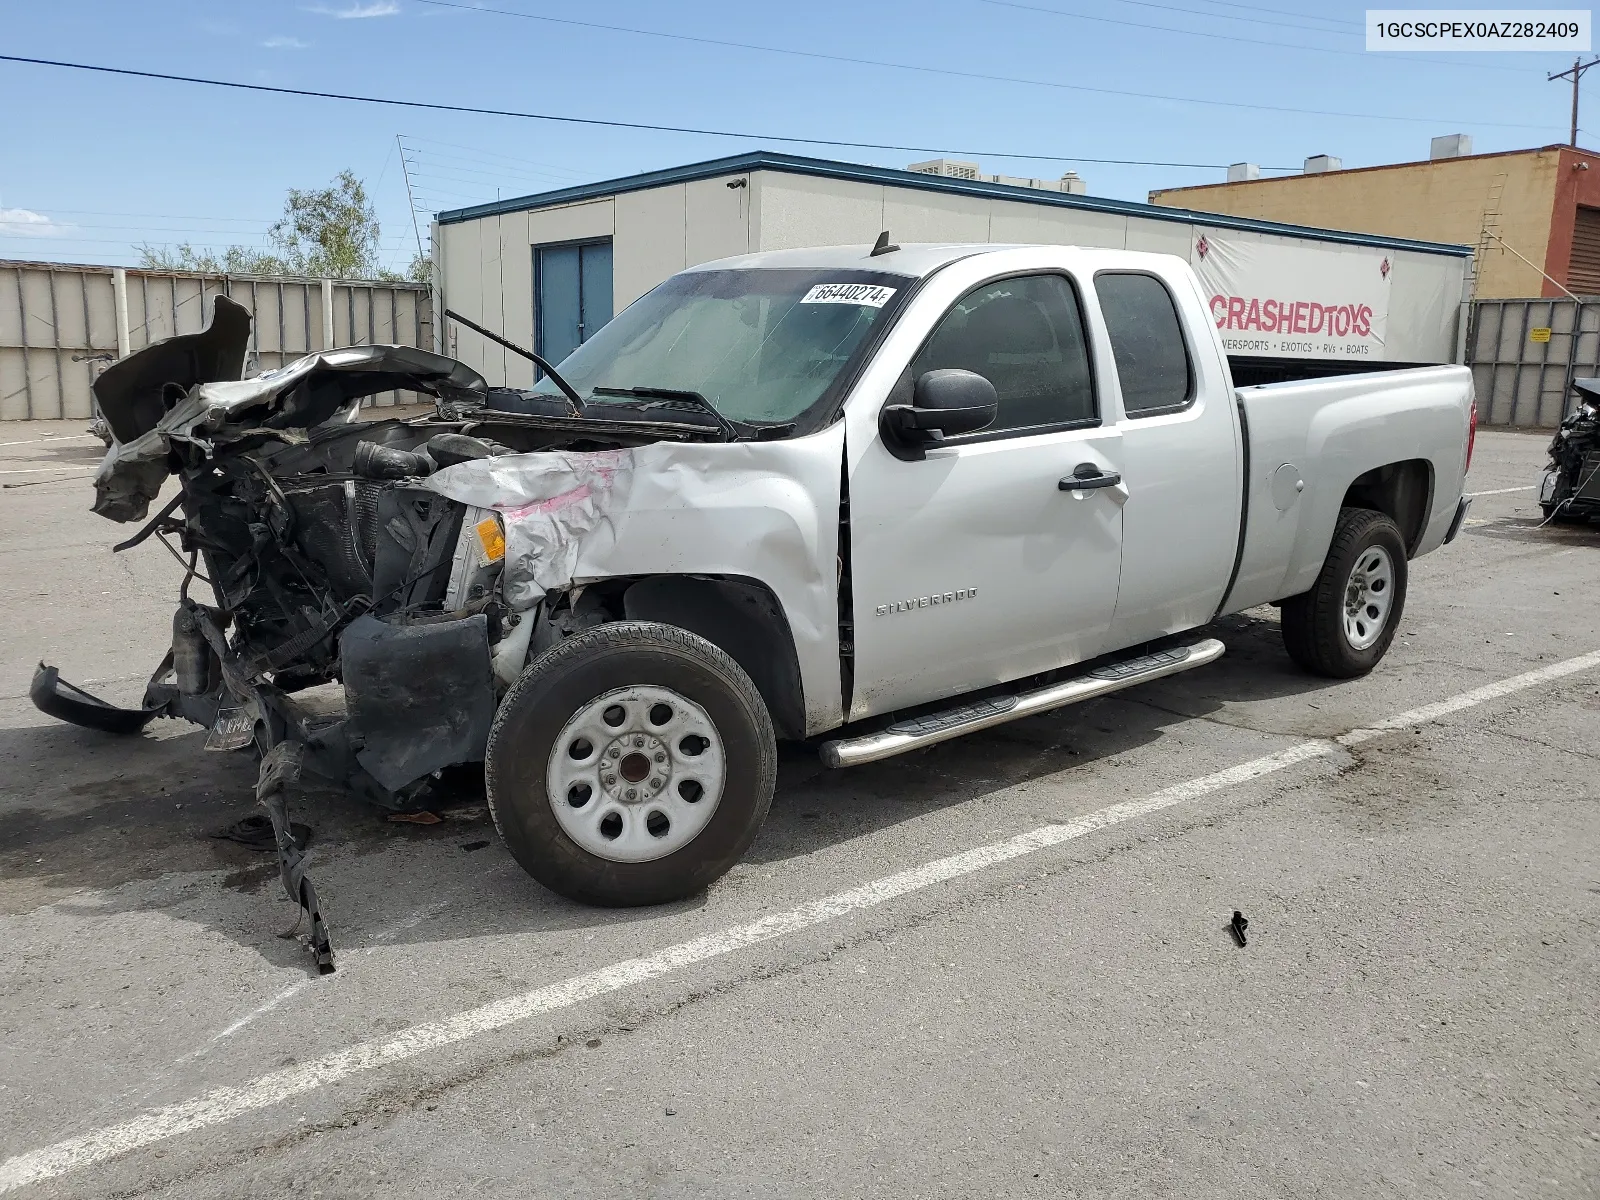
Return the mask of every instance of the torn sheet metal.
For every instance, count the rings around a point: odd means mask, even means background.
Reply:
[[[488,387],[481,375],[458,361],[408,346],[366,346],[323,351],[248,379],[240,379],[249,333],[249,313],[225,297],[217,296],[211,321],[203,332],[160,341],[108,369],[94,385],[95,397],[117,436],[95,476],[95,513],[123,522],[141,520],[171,471],[173,450],[191,446],[208,455],[219,446],[269,438],[282,442],[304,440],[307,430],[327,421],[362,398],[392,390],[414,390],[448,401],[480,401]]]
[[[594,580],[657,574],[699,574],[755,580],[776,594],[790,623],[801,670],[808,728],[825,729],[838,724],[842,695],[838,653],[837,556],[843,429],[838,424],[809,437],[771,442],[656,444],[604,452],[545,451],[497,456],[449,466],[415,484],[462,503],[499,512],[506,528],[502,593],[511,610],[527,610],[549,593]]]
[[[532,608],[547,592],[564,588],[574,579],[582,552],[614,544],[618,519],[626,510],[641,448],[598,452],[547,451],[495,457],[457,464],[420,481],[418,485],[479,509],[500,512],[505,529],[503,597],[513,611]]]

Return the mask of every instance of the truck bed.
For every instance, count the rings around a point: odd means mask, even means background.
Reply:
[[[1461,495],[1473,391],[1471,372],[1464,366],[1439,366],[1354,374],[1236,389],[1236,399],[1245,433],[1246,502],[1239,565],[1224,608],[1231,612],[1298,594],[1312,585],[1324,559],[1340,509],[1356,488],[1395,488],[1415,492],[1413,519],[1401,523],[1412,558],[1437,548],[1444,540]],[[1397,465],[1380,473],[1361,474],[1372,461]]]

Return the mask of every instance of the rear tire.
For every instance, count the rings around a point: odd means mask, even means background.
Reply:
[[[1342,509],[1327,557],[1311,589],[1282,603],[1282,633],[1286,651],[1299,666],[1313,673],[1334,678],[1352,678],[1367,674],[1378,664],[1391,644],[1403,611],[1407,582],[1406,546],[1397,526],[1387,515],[1370,509]]]
[[[516,861],[543,886],[580,903],[617,907],[656,904],[684,898],[705,888],[737,863],[752,842],[770,809],[776,778],[776,743],[771,717],[750,678],[729,656],[708,641],[676,627],[649,622],[622,622],[595,627],[552,648],[529,665],[502,703],[489,739],[485,765],[489,804],[497,828]]]

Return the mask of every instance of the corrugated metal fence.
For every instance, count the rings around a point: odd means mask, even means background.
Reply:
[[[1467,345],[1467,361],[1473,372],[1480,420],[1489,425],[1552,428],[1559,424],[1567,406],[1571,378],[1600,376],[1600,299],[1580,301],[1565,299],[1506,299],[1477,301],[1472,306]]]
[[[91,382],[116,358],[165,337],[201,330],[210,316],[210,298],[222,293],[245,306],[253,315],[248,375],[268,370],[312,352],[349,345],[404,344],[433,349],[433,323],[429,289],[423,284],[205,275],[32,262],[0,261],[0,420],[91,417]],[[388,393],[376,399],[379,404],[399,403],[405,393]]]

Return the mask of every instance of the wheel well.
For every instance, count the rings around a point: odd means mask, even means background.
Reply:
[[[1372,509],[1388,515],[1400,530],[1409,556],[1415,553],[1425,531],[1432,489],[1432,466],[1425,460],[1408,460],[1378,467],[1359,476],[1346,491],[1341,506]]]
[[[787,617],[777,597],[763,585],[750,580],[689,576],[658,576],[632,582],[622,597],[624,614],[628,620],[655,621],[676,626],[706,639],[729,655],[748,674],[766,704],[779,737],[797,740],[805,738],[805,708],[797,654]]]

